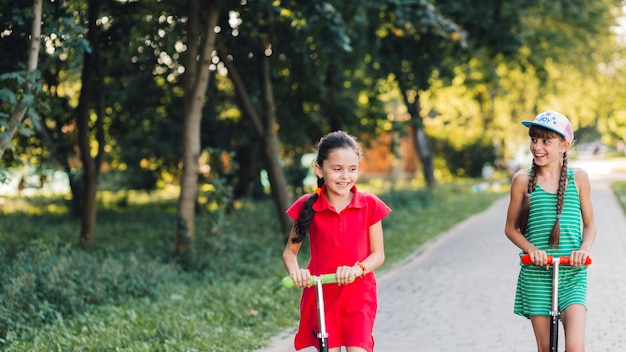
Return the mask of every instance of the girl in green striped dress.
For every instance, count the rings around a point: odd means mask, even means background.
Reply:
[[[522,121],[523,126],[529,127],[530,151],[533,156],[532,168],[519,171],[513,176],[505,229],[508,238],[525,253],[529,254],[533,265],[521,266],[517,286],[514,307],[514,313],[530,319],[535,336],[539,352],[548,351],[550,340],[550,320],[552,284],[552,270],[547,264],[548,256],[569,256],[571,266],[562,266],[559,271],[559,307],[565,334],[565,349],[569,352],[584,351],[586,314],[587,269],[583,264],[588,257],[596,235],[588,174],[580,168],[568,168],[567,151],[574,139],[573,128],[566,116],[554,111],[547,111],[537,115],[534,121]]]

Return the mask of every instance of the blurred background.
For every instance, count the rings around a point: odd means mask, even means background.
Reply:
[[[314,144],[326,133],[341,129],[357,137],[365,152],[359,172],[367,190],[379,191],[404,207],[414,201],[396,191],[410,188],[423,207],[441,185],[464,181],[472,192],[502,191],[512,173],[531,164],[526,128],[519,123],[547,110],[557,110],[570,118],[576,135],[572,158],[623,158],[626,138],[626,38],[625,3],[617,0],[572,1],[568,0],[343,0],[339,1],[221,0],[23,0],[0,0],[0,223],[0,238],[8,263],[34,243],[112,251],[155,250],[147,257],[180,264],[187,270],[224,265],[233,241],[216,237],[228,221],[241,222],[241,211],[262,206],[264,214],[245,215],[264,220],[263,225],[230,236],[251,236],[262,226],[275,245],[266,254],[275,261],[292,222],[283,212],[298,195],[314,190]],[[2,331],[0,323],[0,345],[20,339]],[[5,331],[27,331],[6,317]],[[57,315],[32,311],[47,323]],[[52,229],[50,222],[64,225],[45,236],[39,230]],[[145,217],[133,214],[134,209],[148,209]],[[6,294],[13,274],[4,277]],[[26,230],[27,224],[38,221],[37,227]],[[448,192],[441,200],[453,200]]]

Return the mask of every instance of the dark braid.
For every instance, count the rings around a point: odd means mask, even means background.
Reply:
[[[316,146],[317,153],[316,164],[322,167],[324,161],[328,159],[330,153],[335,149],[344,148],[350,149],[355,151],[360,159],[362,155],[362,151],[356,141],[355,137],[348,134],[343,131],[336,131],[328,134],[320,139]],[[301,243],[305,238],[314,215],[313,205],[320,195],[313,193],[304,203],[301,211],[295,223],[295,228],[296,236],[291,239],[292,243]],[[324,185],[324,178],[318,178],[317,183],[318,189]]]
[[[531,170],[529,174],[529,180],[526,194],[522,202],[521,208],[515,223],[516,228],[525,236],[527,227],[530,209],[530,198],[535,189],[537,182],[537,178],[536,176],[538,167],[533,159]]]
[[[318,193],[313,193],[304,203],[303,207],[295,223],[295,231],[297,236],[292,238],[292,243],[300,243],[306,238],[307,230],[313,218],[314,212],[312,207],[315,202],[319,197]],[[318,188],[321,188],[324,183],[324,179],[318,177],[317,182]]]
[[[559,183],[559,187],[557,193],[557,218],[550,233],[549,244],[551,248],[558,248],[560,239],[560,220],[564,205],[564,195],[567,184],[568,177],[567,172],[567,168],[568,160],[567,153],[565,150],[563,157],[561,172]]]

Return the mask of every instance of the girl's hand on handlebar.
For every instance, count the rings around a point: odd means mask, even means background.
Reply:
[[[573,250],[570,254],[570,266],[575,267],[579,267],[584,266],[586,261],[589,256],[590,255],[588,251],[579,249],[580,250],[574,251]]]
[[[361,268],[355,269],[354,266],[341,266],[337,268],[336,272],[337,284],[340,285],[345,285],[350,283],[354,281],[357,276],[361,274]]]
[[[548,261],[548,257],[547,252],[542,250],[535,249],[533,250],[528,251],[528,254],[531,260],[532,264],[540,266],[546,266],[547,270],[549,266]]]
[[[307,269],[299,269],[299,270],[292,272],[289,276],[293,279],[295,287],[301,288],[310,287],[311,285],[311,279],[312,277],[309,270]]]

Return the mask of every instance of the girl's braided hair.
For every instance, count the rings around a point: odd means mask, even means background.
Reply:
[[[316,164],[321,167],[324,161],[328,159],[329,155],[333,150],[341,148],[351,149],[355,151],[360,159],[362,155],[362,151],[356,141],[355,137],[350,135],[343,131],[339,130],[328,134],[320,139],[316,146],[317,153]],[[304,203],[303,207],[295,223],[295,228],[296,236],[291,239],[292,243],[300,243],[305,239],[310,225],[314,215],[313,205],[320,196],[317,192],[311,195]],[[324,179],[318,176],[317,183],[317,187],[320,188],[324,185]]]
[[[567,151],[564,151],[563,157],[556,204],[557,210],[557,218],[552,228],[549,239],[549,244],[551,248],[558,248],[560,237],[560,220],[564,204],[564,195],[567,184],[567,170],[568,160]],[[521,208],[515,223],[520,232],[526,235],[528,221],[530,209],[530,198],[535,189],[537,183],[537,179],[536,175],[538,168],[534,160],[530,171],[527,192],[523,200]],[[529,129],[529,136],[533,138],[553,138],[560,135],[547,129],[537,126],[531,126]]]

